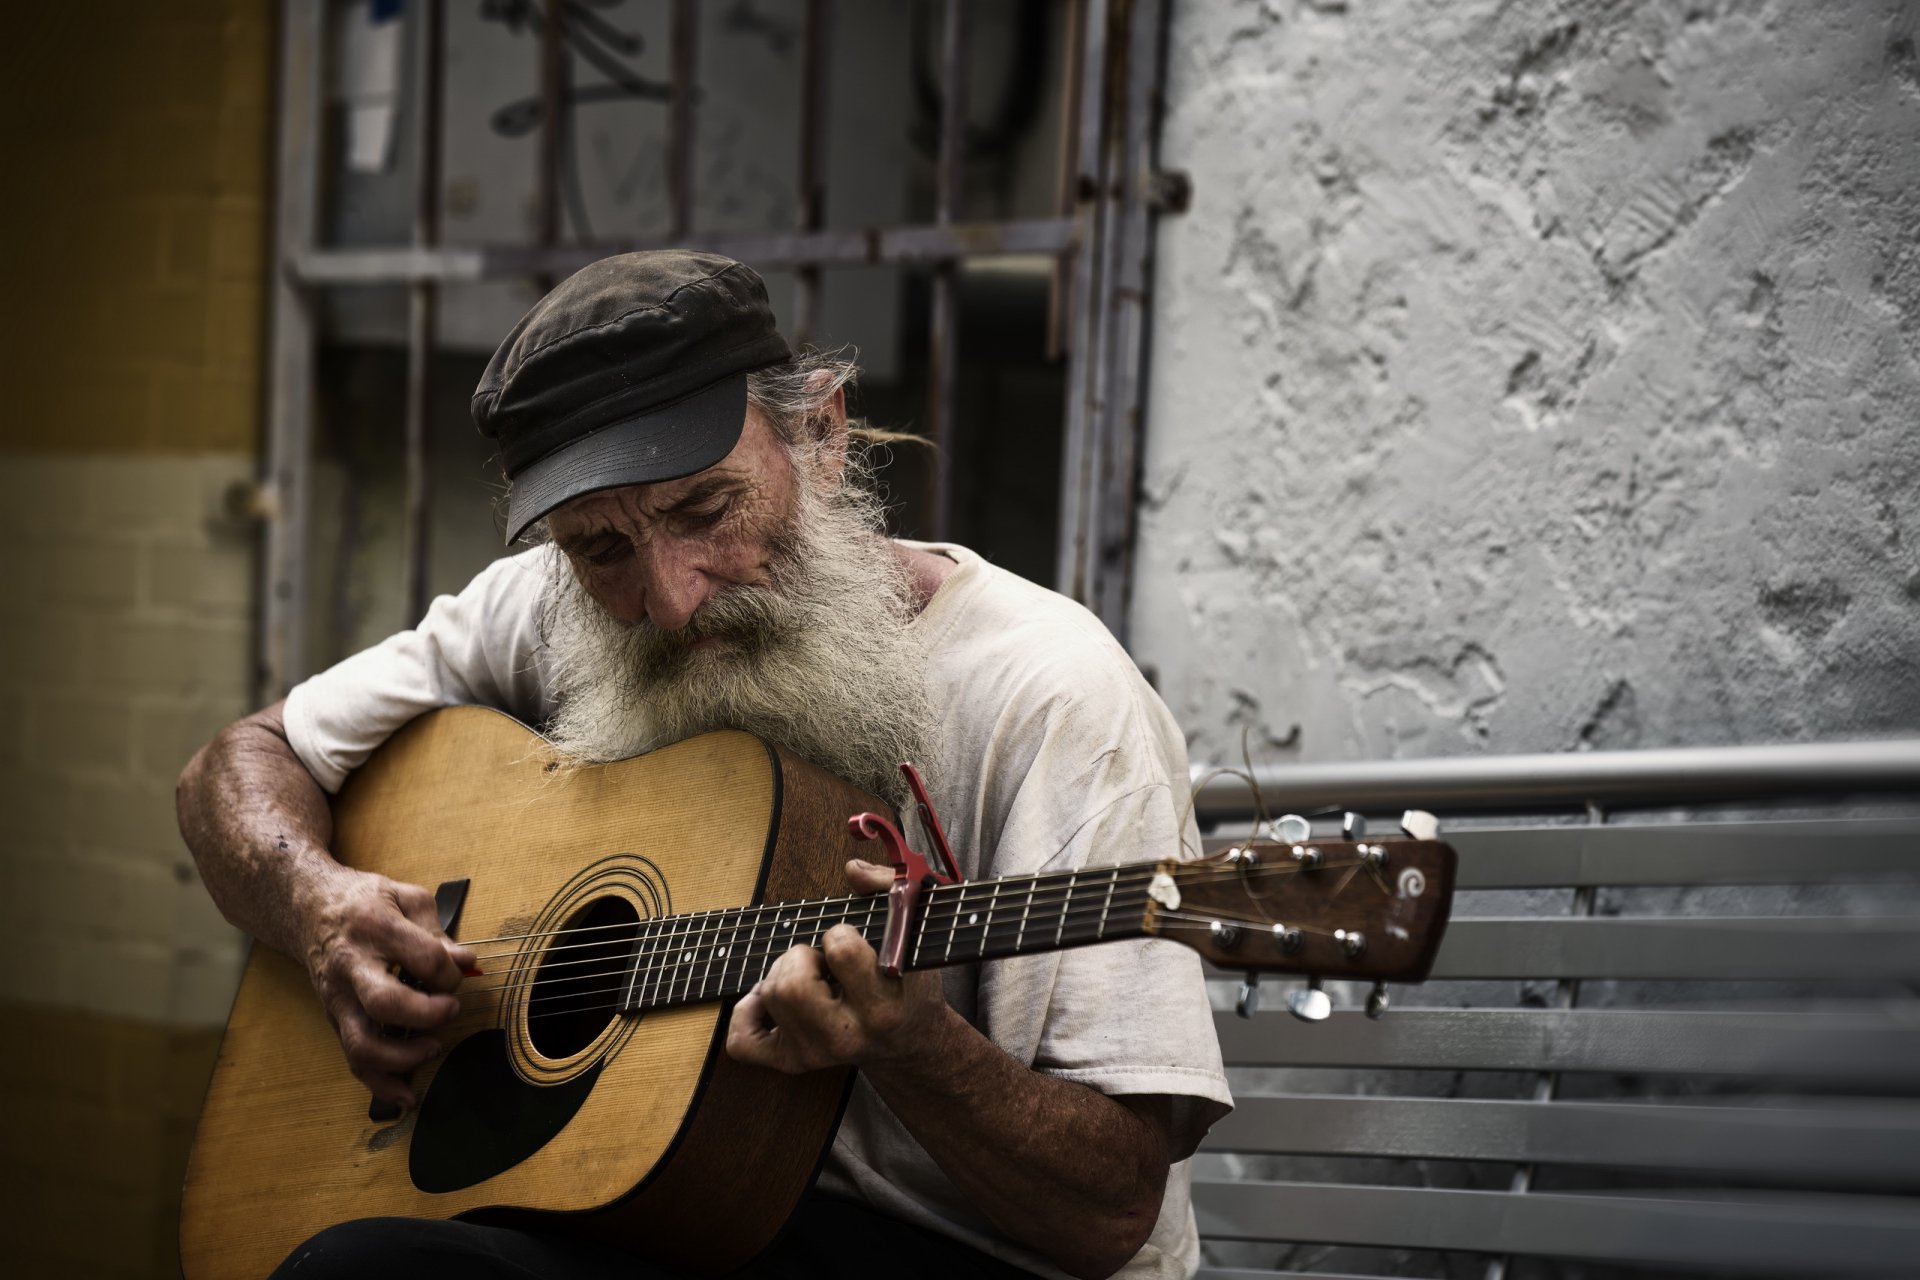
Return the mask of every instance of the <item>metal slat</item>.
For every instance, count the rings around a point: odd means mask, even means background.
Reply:
[[[1601,886],[1817,883],[1856,877],[1920,876],[1920,820],[1896,819],[1698,824],[1663,827],[1570,827],[1454,832],[1447,837],[1460,854],[1457,888],[1522,888],[1585,885]]]
[[[1199,1229],[1205,1238],[1492,1252],[1700,1268],[1755,1275],[1911,1275],[1920,1250],[1920,1203],[1901,1198],[1784,1195],[1725,1200],[1443,1190],[1195,1179],[1192,1195]]]
[[[1463,810],[1539,810],[1599,803],[1622,805],[1662,802],[1693,804],[1749,798],[1771,801],[1797,796],[1885,792],[1920,794],[1920,737],[1874,742],[1720,747],[1265,766],[1253,774],[1269,812],[1329,807],[1393,810],[1408,806]],[[1253,817],[1252,794],[1243,780],[1223,775],[1204,783],[1196,798],[1196,812],[1203,823],[1244,820]],[[1196,780],[1210,772],[1206,764],[1197,764],[1193,775]]]
[[[1433,969],[1432,978],[1605,978],[1621,980],[1699,979],[1734,980],[1845,980],[1904,979],[1920,976],[1920,917],[1718,917],[1714,918],[1456,919],[1450,924]]]
[[[1241,1096],[1233,1113],[1213,1127],[1203,1147],[1215,1151],[1527,1162],[1771,1176],[1791,1185],[1902,1189],[1920,1186],[1920,1105],[1738,1107],[1297,1095],[1277,1097]]]
[[[1900,1094],[1920,1093],[1920,1011],[1909,1005],[1882,1005],[1841,1012],[1734,1013],[1713,1011],[1404,1009],[1376,1022],[1353,1010],[1336,1011],[1326,1022],[1309,1026],[1280,1013],[1263,1013],[1250,1020],[1216,1012],[1215,1024],[1226,1061],[1235,1065],[1728,1075],[1872,1085]]]
[[[607,256],[642,250],[682,247],[724,254],[768,270],[933,261],[943,258],[1070,253],[1077,245],[1078,227],[1073,219],[1046,218],[989,222],[760,233],[695,233],[677,240],[668,238],[545,247],[502,245],[421,250],[409,248],[314,249],[289,254],[292,277],[305,286],[381,286],[427,280],[443,283],[471,282],[527,276],[565,276]]]
[[[1713,823],[1616,827],[1564,826],[1447,831],[1444,836],[1459,854],[1457,889],[1827,883],[1837,880],[1920,876],[1920,819],[1888,818],[1790,822]],[[1204,841],[1209,854],[1229,847],[1242,837],[1217,835]]]

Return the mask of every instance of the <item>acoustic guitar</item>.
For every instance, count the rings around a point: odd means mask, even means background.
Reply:
[[[565,765],[539,736],[492,710],[464,706],[427,714],[401,730],[352,776],[335,803],[335,853],[345,864],[433,887],[449,931],[480,953],[485,975],[463,983],[459,1018],[435,1034],[447,1049],[412,1079],[419,1104],[403,1113],[378,1105],[346,1070],[335,1035],[300,964],[256,946],[236,997],[196,1135],[183,1196],[180,1251],[187,1280],[257,1280],[317,1230],[364,1215],[457,1217],[594,1233],[675,1268],[715,1274],[739,1267],[767,1245],[808,1188],[833,1137],[853,1079],[850,1068],[789,1076],[733,1062],[722,1050],[729,1002],[752,987],[779,954],[848,921],[879,948],[887,929],[889,895],[846,897],[842,867],[850,856],[879,860],[848,820],[881,804],[847,783],[744,732],[711,733],[629,761],[583,768]],[[1169,938],[1231,969],[1416,982],[1428,973],[1451,902],[1454,852],[1436,840],[1249,842],[1210,859],[1158,861],[964,884],[927,883],[898,948],[907,969],[922,969],[1130,938]]]

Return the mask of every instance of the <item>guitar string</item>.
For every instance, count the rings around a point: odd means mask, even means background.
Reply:
[[[1256,876],[1262,878],[1331,869],[1358,864],[1323,861],[1314,868],[1290,861],[1271,866],[1260,864],[1248,869],[1232,865],[1211,866],[1205,862],[1180,862],[1182,879],[1202,883],[1223,878]],[[1033,876],[936,886],[932,891],[983,890],[996,884],[1004,885],[1011,879],[1029,879],[1039,882],[1053,882],[1100,874],[1113,868],[1083,868],[1070,871],[1043,873]],[[564,928],[463,940],[461,945],[480,946],[498,942],[522,941],[580,931]],[[1128,873],[1154,874],[1161,863],[1136,863],[1125,869]],[[1288,850],[1296,846],[1266,842],[1255,842],[1248,846],[1255,851]],[[590,929],[611,929],[629,926],[613,925],[586,927]],[[494,953],[500,955],[517,953],[513,948]],[[838,899],[808,899],[807,902],[834,901]],[[1302,842],[1301,847],[1319,847]],[[852,895],[847,900],[857,897],[870,895]]]
[[[735,959],[730,954],[721,968],[719,991],[708,992],[713,983],[713,965],[720,957],[708,958],[704,972],[695,980],[693,970],[702,963],[698,960],[674,962],[663,983],[652,984],[657,991],[663,985],[670,993],[675,987],[684,985],[687,995],[683,1000],[670,997],[662,1003],[642,1005],[642,1009],[670,1007],[678,1003],[697,1003],[739,993],[726,991],[729,984],[726,974]],[[571,976],[567,981],[576,982],[615,977],[623,979],[614,986],[597,988],[582,992],[571,991],[540,997],[550,1004],[541,1014],[529,1013],[529,1018],[581,1014],[606,1009],[623,1009],[621,1004],[582,1005],[580,1001],[630,989],[631,968],[615,968]],[[1211,928],[1214,924],[1228,922],[1229,917],[1182,911],[1163,910],[1155,916],[1161,930]],[[1073,942],[1096,942],[1105,939],[1104,931],[1087,934],[1082,921]],[[1321,926],[1304,924],[1296,926],[1303,932],[1323,937],[1331,937],[1338,931]],[[483,994],[521,986],[515,982],[495,987],[477,989]],[[748,953],[747,960],[768,959],[773,953]],[[547,980],[537,978],[524,986],[529,990]],[[747,967],[743,964],[738,981],[743,981]],[[762,967],[761,976],[764,977],[769,966]],[[561,1007],[549,1007],[556,1001]],[[1007,955],[1021,954],[1017,950]]]
[[[708,911],[595,926],[583,926],[472,940],[454,940],[473,948],[494,942],[565,936],[573,937],[619,930],[632,930],[651,921],[674,920],[692,921],[733,912],[776,910],[839,903],[850,903],[881,896],[874,894],[719,908]],[[1209,885],[1229,878],[1260,879],[1363,867],[1367,864],[1357,860],[1350,862],[1323,862],[1311,869],[1296,864],[1246,869],[1236,867],[1204,868],[1196,866],[1183,877],[1190,885]],[[1103,889],[1102,870],[1083,871],[1052,873],[1030,879],[1051,889],[1054,884],[1079,879],[1079,883],[1063,883],[1069,895]],[[1009,883],[1000,879],[954,886],[937,886],[929,891],[943,897],[952,892],[956,911],[964,904],[964,892]],[[1144,862],[1124,871],[1115,884],[1153,876],[1161,864]],[[497,951],[476,954],[479,960],[525,955],[525,948],[504,948]],[[572,946],[597,946],[603,943],[591,941],[543,949],[543,955]],[[1008,902],[1019,901],[1017,888]],[[1036,896],[1035,906],[1043,902]]]
[[[837,915],[834,923],[854,923],[854,917],[865,915],[864,925],[871,927],[875,913],[886,904],[877,894],[851,898],[828,899],[777,905],[775,919],[746,920],[747,914],[768,908],[725,908],[695,915],[655,918],[656,922],[683,922],[656,929],[643,942],[651,947],[673,938],[672,946],[660,950],[699,954],[700,960],[684,958],[668,967],[692,963],[712,964],[723,957],[719,951],[707,955],[713,944],[725,940],[725,958],[731,962],[740,946],[753,947],[760,940],[755,936],[770,924],[776,929],[802,923],[819,924]],[[1075,914],[1108,909],[1110,899],[1139,892],[1139,874],[1112,878],[1111,893],[1102,892],[1108,884],[1099,879],[1025,903],[1017,892],[1009,897],[1000,929],[1011,923],[1016,906],[1023,920],[1036,908],[1049,914],[1040,923],[1040,933],[1050,926],[1057,930]],[[547,959],[559,951],[592,949],[602,952],[609,946],[631,947],[643,944],[638,934],[641,922],[618,925],[632,936],[551,947],[535,955],[512,953],[522,958],[509,973],[516,973],[535,962],[541,971],[534,981],[573,981],[578,975],[554,975],[554,971],[605,962],[614,958],[599,954],[568,960]],[[958,901],[936,904],[941,911],[925,913],[916,940],[919,947],[938,946],[974,927],[980,911],[966,912],[967,903]],[[1271,919],[1239,914],[1217,907],[1218,918],[1256,925],[1272,924]],[[1328,871],[1347,869],[1350,876],[1366,865],[1357,861],[1351,864],[1329,864],[1321,869]],[[628,953],[616,961],[632,973],[635,955]],[[764,958],[771,950],[749,953],[749,958]],[[1126,911],[1145,904],[1122,901]],[[1080,892],[1087,892],[1087,902],[1073,903]],[[1373,882],[1385,892],[1384,882],[1377,876]],[[789,919],[781,919],[788,907],[794,908]],[[808,906],[824,909],[809,913]]]

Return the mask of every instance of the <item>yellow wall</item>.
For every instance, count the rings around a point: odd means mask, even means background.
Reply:
[[[8,180],[0,216],[6,297],[0,311],[0,540],[0,814],[0,1014],[8,1026],[0,1076],[0,1257],[9,1276],[176,1275],[174,1217],[187,1140],[242,955],[242,940],[213,913],[172,824],[171,783],[193,747],[247,708],[255,531],[227,515],[227,488],[252,476],[260,428],[274,47],[273,5],[260,0],[64,0],[10,8],[0,70]]]

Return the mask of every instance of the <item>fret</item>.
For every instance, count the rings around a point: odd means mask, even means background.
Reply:
[[[701,995],[703,999],[714,999],[723,993],[730,924],[724,923],[724,918],[717,919],[713,938],[707,944],[707,961],[701,984]],[[716,983],[714,971],[716,962],[719,966],[720,982]],[[732,919],[736,924],[740,915],[736,912]]]
[[[1041,880],[1037,876],[1028,878],[1026,899],[1023,906],[1013,948],[1016,953],[1021,950],[1035,894]]]
[[[679,950],[676,954],[676,962],[682,970],[680,1003],[690,1003],[694,1000],[693,991],[694,961],[697,955],[698,939],[704,928],[705,913],[688,917],[688,924],[682,935]]]
[[[742,916],[745,921],[744,932],[737,922],[733,944],[735,975],[728,984],[729,994],[743,994],[749,987],[746,977],[748,967],[756,950],[755,940],[762,913],[762,908],[754,907],[743,912]]]
[[[1108,915],[1110,909],[1115,888],[1122,868],[1115,866],[1111,872],[1107,891],[1103,904],[1096,933],[1096,940],[1104,938]]]
[[[1059,947],[1063,940],[1065,927],[1074,894],[1078,871],[1076,869],[1069,873],[1062,903],[1059,909],[1058,921],[1054,946]]]
[[[921,965],[921,949],[931,928],[937,908],[944,902],[945,895],[938,890],[933,890],[926,896],[926,905],[917,924],[911,956],[907,964],[908,969],[919,969]],[[880,939],[869,939],[878,948]]]
[[[649,927],[653,922],[649,920],[641,922],[636,932],[631,954],[628,975],[619,1002],[619,1007],[624,1011],[630,1011],[636,1008],[641,974],[641,967],[649,941]]]
[[[992,890],[982,926],[979,955],[982,959],[986,957],[987,947],[992,928],[992,919],[1002,882],[995,880],[992,884]]]
[[[676,945],[676,936],[683,924],[682,917],[670,916],[661,920],[651,965],[649,1003],[651,1007],[662,1007],[669,1001],[673,976],[673,956]]]

